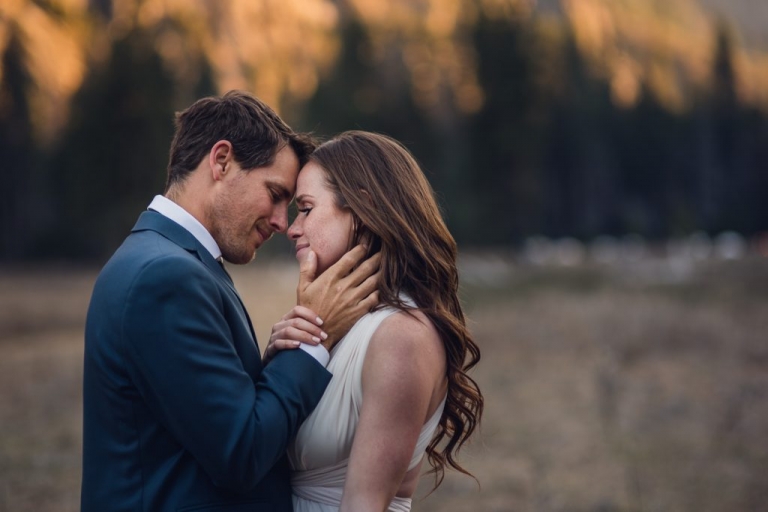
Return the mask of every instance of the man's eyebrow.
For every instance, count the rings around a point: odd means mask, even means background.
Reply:
[[[290,201],[293,195],[285,186],[279,183],[275,182],[269,182],[268,184],[279,197],[282,200]]]

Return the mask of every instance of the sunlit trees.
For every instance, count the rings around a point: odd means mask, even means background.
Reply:
[[[6,0],[0,3],[0,159],[5,179],[0,191],[0,260],[28,257],[98,257],[109,254],[154,193],[161,192],[174,112],[201,96],[241,87],[260,96],[297,127],[325,136],[355,128],[385,132],[405,142],[423,164],[458,240],[463,244],[508,245],[536,233],[582,237],[637,232],[650,237],[665,237],[697,229],[757,231],[768,228],[768,205],[760,194],[768,184],[764,163],[768,157],[768,52],[742,44],[737,30],[715,19],[695,0],[548,0],[148,0]]]

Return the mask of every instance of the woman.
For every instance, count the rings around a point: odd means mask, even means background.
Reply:
[[[479,361],[480,351],[469,334],[457,294],[456,246],[442,219],[429,184],[412,156],[404,147],[387,136],[351,130],[318,147],[298,176],[296,201],[299,214],[287,233],[296,246],[296,258],[317,257],[317,273],[324,271],[353,246],[364,242],[372,253],[381,251],[380,307],[361,318],[332,351],[328,367],[334,375],[319,405],[303,424],[287,454],[293,470],[294,508],[297,512],[410,510],[411,498],[416,489],[425,452],[440,485],[446,465],[468,474],[455,459],[456,452],[475,430],[482,412],[483,398],[475,382],[465,373]],[[270,343],[289,338],[290,315],[274,327]]]

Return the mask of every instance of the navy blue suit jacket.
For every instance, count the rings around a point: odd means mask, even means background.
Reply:
[[[85,336],[83,473],[81,502],[82,512],[154,511],[223,512],[291,511],[288,471],[284,455],[287,443],[318,402],[330,378],[330,373],[302,350],[283,351],[264,368],[249,317],[228,275],[191,233],[157,212],[143,212],[129,237],[104,267],[95,285],[87,318]]]

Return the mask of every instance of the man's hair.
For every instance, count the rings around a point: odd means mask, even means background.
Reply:
[[[247,171],[272,164],[277,153],[288,144],[294,151],[303,167],[315,146],[311,136],[293,131],[272,109],[260,100],[246,92],[233,90],[220,97],[208,97],[200,99],[183,111],[176,114],[175,121],[176,131],[170,148],[166,192],[172,186],[183,182],[208,154],[215,143],[222,140],[229,141],[232,145],[234,157],[243,170]]]

